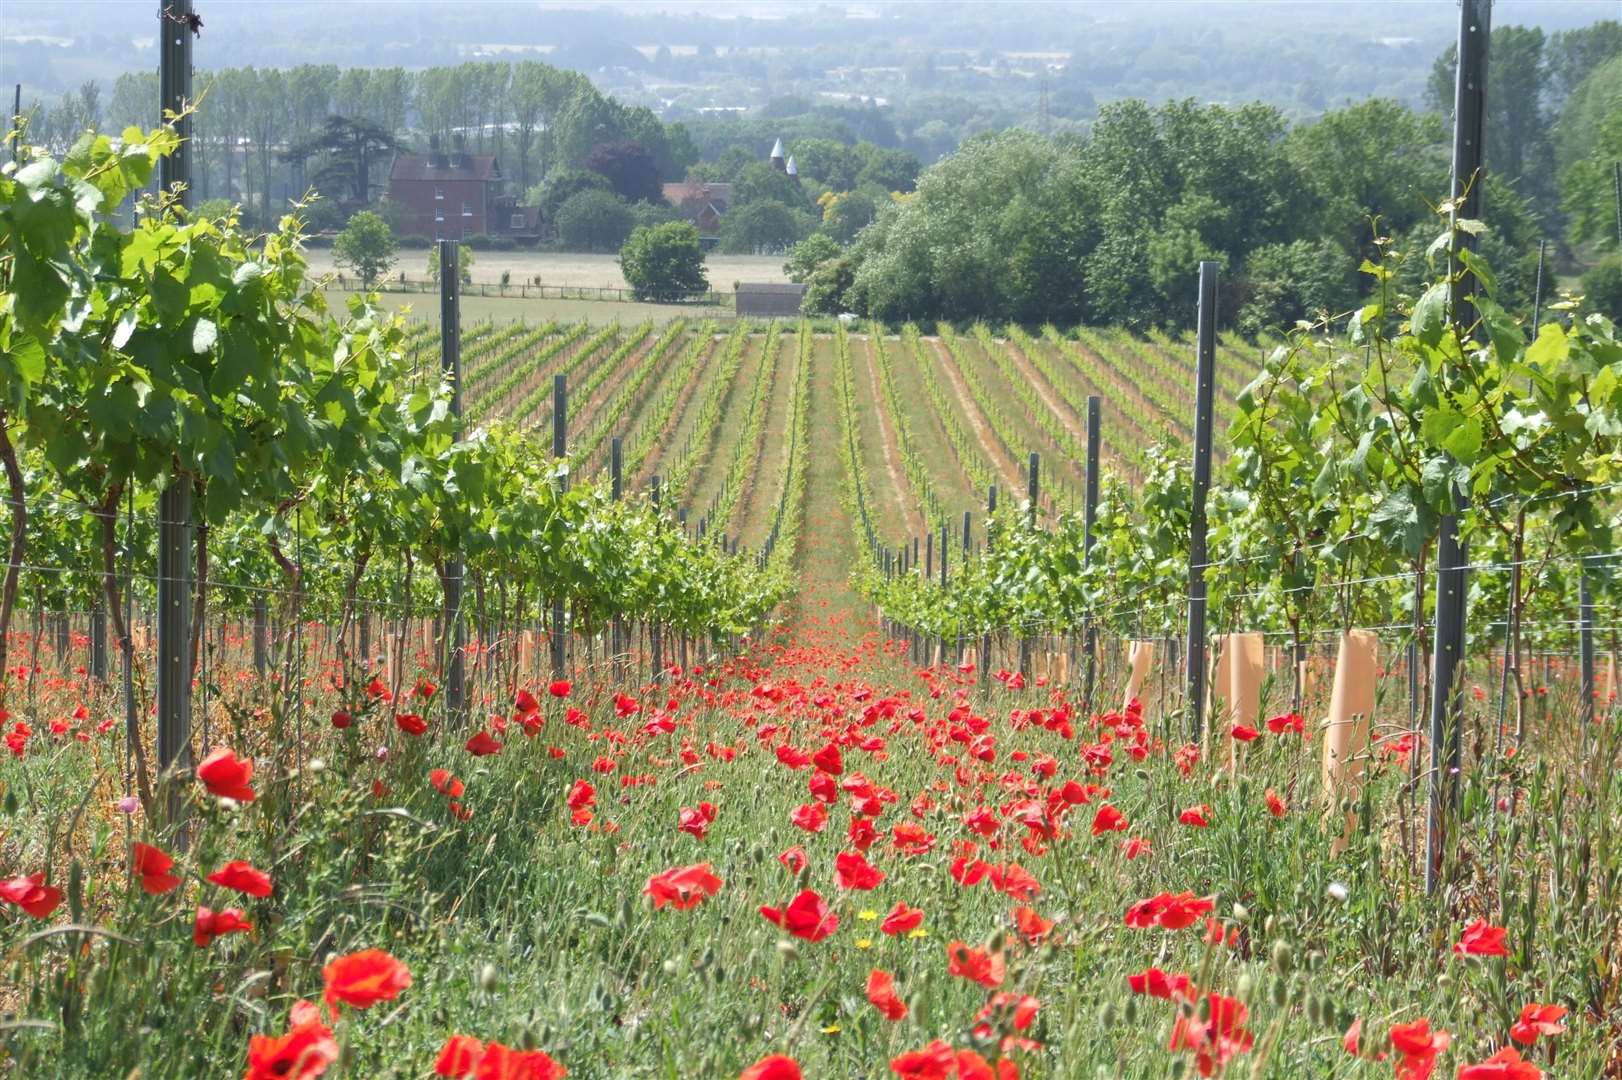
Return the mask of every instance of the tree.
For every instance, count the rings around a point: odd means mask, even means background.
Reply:
[[[810,231],[809,223],[781,203],[767,200],[753,202],[731,210],[721,221],[721,247],[725,252],[744,254],[784,250]]]
[[[284,160],[300,162],[319,155],[322,159],[310,176],[316,185],[328,186],[339,200],[359,204],[370,204],[372,193],[372,167],[385,156],[402,150],[401,144],[383,128],[369,121],[336,115],[327,117],[320,131],[295,142],[281,155]]]
[[[1238,328],[1247,335],[1291,329],[1297,320],[1313,318],[1321,314],[1341,315],[1354,306],[1359,295],[1356,269],[1344,250],[1331,240],[1300,240],[1287,244],[1265,245],[1254,250],[1246,261],[1238,290],[1244,298],[1237,315]]]
[[[621,248],[619,260],[623,275],[640,300],[674,301],[709,288],[697,228],[686,222],[672,222],[661,225],[638,227]]]
[[[1591,269],[1581,277],[1581,291],[1591,308],[1602,313],[1615,320],[1622,321],[1622,259],[1610,258]]]
[[[611,251],[620,247],[635,227],[635,218],[630,208],[611,192],[603,190],[585,190],[570,196],[558,210],[555,221],[557,237],[564,248],[577,251]]]
[[[659,200],[663,197],[658,167],[652,154],[639,143],[627,139],[596,145],[585,160],[584,167],[603,176],[618,195],[628,203]]]
[[[785,274],[791,282],[804,283],[824,263],[838,257],[842,250],[838,243],[825,234],[816,233],[797,243],[791,251],[783,269]]]
[[[1574,107],[1581,100],[1585,130],[1579,132],[1576,115],[1568,126],[1566,117],[1562,117],[1563,141],[1576,156],[1569,163],[1562,178],[1563,206],[1571,221],[1567,233],[1572,244],[1592,243],[1602,251],[1613,247],[1618,239],[1612,162],[1622,159],[1622,56],[1596,69],[1572,99]]]
[[[1549,71],[1544,61],[1545,36],[1541,28],[1510,25],[1493,27],[1489,48],[1490,63],[1484,137],[1487,168],[1512,183],[1542,206],[1553,200],[1552,152],[1545,102]],[[1457,45],[1450,45],[1434,63],[1429,87],[1434,105],[1451,121],[1457,65]]]
[[[364,288],[370,289],[381,276],[389,271],[395,263],[396,245],[395,238],[389,225],[379,214],[365,209],[353,215],[334,243],[334,255],[337,265],[352,267],[359,277]],[[433,252],[435,268],[437,272],[437,252]]]
[[[471,284],[471,270],[474,263],[474,254],[469,244],[463,243],[457,246],[458,251],[459,279],[462,284]],[[430,280],[437,282],[439,278],[439,250],[436,244],[428,249],[427,262],[427,273]]]
[[[858,185],[875,185],[887,191],[898,191],[907,192],[913,190],[921,165],[917,157],[908,151],[897,149],[889,149],[869,143],[862,143],[857,146],[857,155],[863,161],[855,179]]]
[[[808,206],[808,200],[797,178],[780,171],[765,162],[754,161],[739,171],[734,181],[731,203],[733,210],[757,201],[772,201],[789,207],[802,208]]]
[[[530,204],[538,207],[543,221],[555,224],[560,207],[573,195],[586,191],[611,192],[611,186],[606,178],[599,173],[582,169],[558,169],[548,174],[545,180],[527,193],[526,197]]]

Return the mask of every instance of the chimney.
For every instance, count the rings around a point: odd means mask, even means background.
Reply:
[[[434,168],[441,168],[445,166],[446,160],[441,148],[441,142],[438,133],[430,135],[429,146],[429,167]]]

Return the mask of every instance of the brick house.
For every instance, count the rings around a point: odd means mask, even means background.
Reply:
[[[683,218],[696,226],[702,238],[712,241],[718,236],[721,220],[729,206],[732,194],[732,184],[726,183],[681,182],[663,184],[662,189],[664,199],[681,214]]]
[[[518,207],[516,198],[504,193],[505,181],[496,156],[463,152],[443,153],[435,149],[427,155],[399,154],[394,159],[389,180],[388,197],[401,211],[401,234],[438,239],[462,240],[476,235],[522,237],[533,237],[537,228],[533,208]]]

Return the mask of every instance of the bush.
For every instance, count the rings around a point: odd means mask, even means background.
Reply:
[[[369,289],[382,276],[388,273],[395,263],[397,246],[391,229],[381,216],[370,211],[360,211],[353,216],[334,244],[335,260],[338,265],[353,268],[361,280],[362,286]]]
[[[630,235],[636,223],[631,209],[611,192],[599,190],[585,190],[570,196],[558,210],[556,226],[560,245],[566,250],[591,251],[609,251],[619,249]]]
[[[619,259],[622,272],[638,299],[661,301],[679,300],[709,287],[704,267],[702,250],[697,229],[688,222],[671,222],[660,225],[637,227],[622,248]]]
[[[1622,259],[1610,259],[1592,268],[1582,275],[1580,287],[1582,294],[1586,297],[1588,309],[1604,314],[1613,320],[1622,321]]]

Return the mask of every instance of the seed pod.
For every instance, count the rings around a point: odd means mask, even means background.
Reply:
[[[1295,956],[1293,948],[1286,942],[1280,941],[1274,944],[1271,953],[1271,961],[1274,968],[1279,974],[1287,976],[1293,971],[1295,963]]]
[[[494,964],[488,962],[482,966],[479,976],[480,987],[487,993],[495,991],[499,986],[500,980],[498,971]]]

